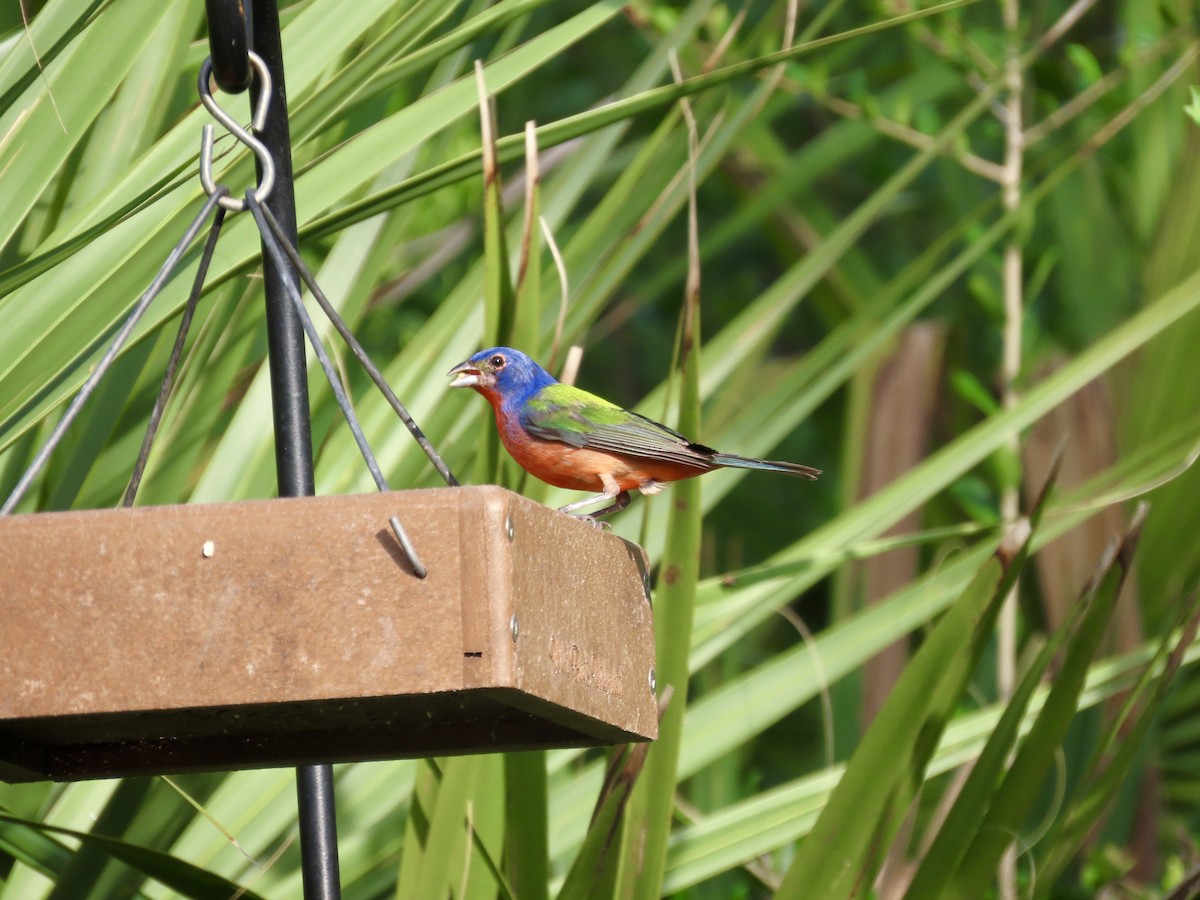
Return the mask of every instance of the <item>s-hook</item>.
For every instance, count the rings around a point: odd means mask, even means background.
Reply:
[[[262,175],[254,193],[255,200],[261,204],[271,192],[275,179],[275,163],[269,150],[254,134],[246,130],[217,103],[210,90],[210,81],[213,71],[213,61],[209,56],[201,67],[198,80],[198,91],[202,104],[217,121],[240,142],[250,148],[258,159]],[[271,76],[263,59],[253,51],[248,52],[249,59],[260,85],[259,98],[251,123],[254,131],[262,131],[265,125],[271,97]],[[217,190],[212,171],[214,129],[210,123],[203,126],[199,165],[201,183],[210,198]],[[218,201],[222,208],[234,212],[246,210],[246,201],[225,195]]]

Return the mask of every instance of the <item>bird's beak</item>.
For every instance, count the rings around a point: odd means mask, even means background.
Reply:
[[[447,374],[450,375],[459,375],[448,385],[451,387],[472,387],[480,384],[480,371],[469,359],[453,367]]]

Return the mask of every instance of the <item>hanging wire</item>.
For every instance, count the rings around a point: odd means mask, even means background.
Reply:
[[[209,87],[212,63],[209,59],[200,69],[199,90],[204,107],[236,137],[259,157],[264,174],[255,188],[247,190],[245,200],[232,199],[228,188],[212,181],[213,126],[204,126],[200,158],[201,182],[209,198],[137,303],[102,357],[0,509],[0,514],[8,514],[17,506],[125,344],[152,301],[163,288],[206,219],[215,212],[167,366],[122,505],[129,508],[134,503],[165,408],[174,384],[179,363],[227,211],[250,209],[268,253],[280,271],[290,266],[299,274],[328,318],[447,484],[454,487],[460,484],[317,284],[313,276],[269,209],[260,204],[272,190],[275,167],[270,152],[255,136],[244,129],[216,103]],[[288,280],[288,294],[375,483],[380,491],[390,490],[347,397],[346,392],[324,348],[297,286]],[[397,516],[390,516],[388,522],[416,577],[425,578],[428,573]],[[253,127],[260,128],[265,117],[271,78],[262,59],[252,52],[249,59],[263,87],[262,97],[254,112]]]
[[[395,412],[411,433],[434,467],[449,486],[459,486],[460,482],[456,478],[431,443],[393,391],[381,372],[373,362],[319,286],[311,272],[304,263],[297,250],[286,237],[270,209],[264,206],[262,212],[279,245],[284,251],[323,311]]]
[[[385,491],[389,488],[365,437],[338,375],[326,352],[298,289],[292,281],[286,280],[287,292],[322,368],[339,407],[379,491]],[[287,269],[286,254],[280,245],[288,243],[277,239],[266,220],[263,209],[255,198],[253,190],[247,190],[245,202],[251,212],[260,231],[265,247],[279,269]],[[428,573],[397,516],[391,516],[388,521],[415,575],[423,580]]]
[[[134,328],[171,276],[187,248],[196,237],[205,220],[217,210],[199,268],[158,398],[129,484],[121,504],[127,507],[133,504],[173,379],[178,360],[212,256],[226,210],[239,211],[246,207],[243,201],[232,199],[228,188],[213,183],[212,175],[213,127],[205,124],[202,134],[200,161],[201,181],[208,198],[147,289],[138,301],[101,360],[92,371],[56,426],[0,509],[0,514],[9,514],[19,503],[127,341]],[[252,134],[244,129],[216,103],[208,86],[213,64],[210,57],[201,68],[198,87],[203,106],[239,141],[252,149],[261,162],[263,174],[254,192],[257,201],[265,199],[272,189],[275,173],[274,161],[268,149]],[[260,129],[267,114],[270,97],[270,74],[263,60],[251,51],[248,59],[265,88],[254,112],[253,126]]]
[[[186,340],[202,291],[224,220],[225,209],[218,207],[214,216],[189,297],[184,310],[174,344],[166,368],[161,385],[134,468],[121,505],[127,508],[133,505],[166,404],[174,384],[174,379]]]
[[[46,441],[40,449],[0,509],[0,515],[11,513],[21,500],[93,392],[101,379],[125,345],[137,324],[171,276],[187,248],[195,238],[206,220],[222,199],[228,197],[228,190],[219,186],[209,198],[169,255],[153,281],[136,303],[104,355],[89,375]]]

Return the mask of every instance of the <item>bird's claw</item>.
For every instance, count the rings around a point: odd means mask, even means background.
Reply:
[[[584,515],[573,515],[574,518],[591,526],[596,529],[603,531],[611,531],[611,524],[598,519],[593,515],[582,514]]]

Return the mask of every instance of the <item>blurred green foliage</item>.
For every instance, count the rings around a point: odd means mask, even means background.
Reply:
[[[497,470],[477,463],[490,417],[476,398],[445,390],[444,371],[485,344],[485,301],[504,323],[521,266],[525,122],[539,125],[538,210],[563,256],[569,285],[559,346],[560,272],[540,238],[532,258],[535,312],[515,326],[557,370],[570,343],[585,349],[578,385],[673,424],[685,396],[689,433],[728,452],[802,461],[825,470],[816,485],[733,471],[707,476],[688,516],[667,524],[672,497],[640,499],[614,523],[618,535],[643,541],[652,561],[700,555],[659,646],[692,681],[644,765],[678,779],[637,788],[622,820],[612,792],[589,834],[603,767],[599,752],[557,751],[532,757],[343,765],[336,772],[346,897],[497,897],[497,881],[472,853],[508,841],[497,863],[512,882],[516,858],[541,860],[544,883],[517,896],[867,896],[902,896],[909,877],[953,895],[1090,896],[1117,885],[1134,897],[1168,896],[1194,865],[1200,768],[1194,633],[1184,631],[1200,585],[1199,402],[1193,359],[1200,333],[1197,11],[1185,0],[803,3],[633,2],[307,0],[282,10],[303,254],[324,288],[458,474]],[[7,493],[198,205],[196,72],[207,51],[201,5],[51,0],[0,17],[0,489]],[[227,896],[236,882],[268,897],[300,896],[291,773],[270,771],[178,778],[224,833],[162,781],[0,786],[0,898]],[[245,220],[225,234],[139,502],[161,504],[271,496],[275,490],[257,241]],[[131,469],[188,287],[181,277],[166,290],[20,510],[114,506]],[[1019,704],[1008,704],[995,684],[1006,646],[966,612],[999,603],[1007,505],[1040,489],[1050,445],[1069,434],[1060,484],[1030,542],[1014,638]],[[434,486],[436,475],[351,360],[344,367],[357,412],[394,488]],[[673,365],[688,266],[686,95],[696,118],[701,365],[684,387]],[[319,493],[370,490],[369,480],[315,366],[311,384]],[[502,201],[486,217],[473,60],[496,98]],[[931,382],[885,402],[891,382],[911,384],[897,359],[914,322],[941,335]],[[1105,560],[1105,546],[1124,534],[1135,496],[1151,503],[1120,603],[1114,591],[1130,559]],[[961,834],[938,832],[961,766],[983,755],[993,782],[964,789],[951,816]],[[913,551],[883,591],[872,566],[899,532]],[[238,188],[251,180],[249,157],[225,137],[218,174]],[[996,821],[1020,852],[1015,874],[994,869]],[[505,779],[548,799],[533,812],[504,802]],[[559,506],[572,496],[499,471],[535,499]],[[900,641],[903,675],[880,676],[874,657]],[[650,861],[639,856],[646,823],[670,830]],[[449,823],[432,845],[413,824],[421,814]],[[459,827],[467,808],[479,813],[477,840]],[[1067,666],[1052,696],[1038,674]],[[1019,129],[1006,105],[1019,76]],[[638,751],[621,757],[632,776],[644,762]],[[908,685],[884,703],[878,683]],[[1100,402],[1078,393],[1098,379]],[[685,80],[673,90],[672,53]]]

